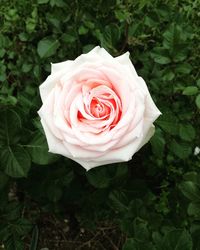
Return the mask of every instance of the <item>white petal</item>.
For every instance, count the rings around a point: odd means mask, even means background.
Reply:
[[[71,66],[73,65],[73,61],[72,60],[68,60],[63,62],[57,63],[51,63],[51,74],[53,74],[57,73],[57,72],[62,70],[63,72],[63,70],[67,72],[69,71]]]
[[[72,158],[69,152],[66,147],[62,144],[62,141],[57,138],[53,135],[45,121],[46,120],[41,119],[41,121],[43,128],[45,132],[46,137],[49,149],[49,152],[62,155],[69,158]]]

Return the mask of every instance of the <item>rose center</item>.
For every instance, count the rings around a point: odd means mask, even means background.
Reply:
[[[91,114],[95,117],[99,118],[104,116],[108,116],[110,112],[110,108],[106,105],[97,99],[98,98],[93,98],[90,104],[90,108]]]

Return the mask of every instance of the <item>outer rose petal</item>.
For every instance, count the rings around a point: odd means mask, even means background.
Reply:
[[[72,158],[70,153],[68,152],[67,148],[65,148],[61,141],[55,137],[49,129],[47,124],[46,123],[42,118],[41,121],[41,122],[46,136],[49,149],[49,152],[57,154],[60,154],[66,157],[71,158]]]
[[[161,113],[157,108],[151,97],[145,82],[137,73],[132,63],[129,58],[129,52],[118,57],[114,58],[104,49],[98,46],[86,54],[82,54],[73,61],[68,61],[52,64],[51,74],[40,87],[40,93],[43,104],[38,113],[39,113],[46,136],[50,152],[60,154],[73,160],[79,163],[87,170],[102,165],[130,160],[135,153],[147,142],[153,134],[155,129],[153,123]],[[95,104],[104,109],[106,116],[100,114]],[[109,95],[117,96],[111,99]]]

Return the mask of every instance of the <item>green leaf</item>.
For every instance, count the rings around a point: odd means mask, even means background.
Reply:
[[[149,239],[149,235],[150,237],[149,231],[147,225],[148,225],[147,222],[142,220],[143,219],[137,218],[136,218],[133,223],[134,225],[134,238],[138,240],[138,241],[147,242]]]
[[[101,46],[104,47],[112,49],[115,47],[120,37],[120,31],[118,26],[114,24],[109,24],[111,25],[106,26],[103,33],[102,32],[101,41]]]
[[[1,158],[0,159],[1,163],[4,168],[5,173],[12,177],[26,177],[30,168],[31,164],[30,157],[28,153],[26,152],[22,146],[16,146],[10,147],[4,147],[0,153]]]
[[[140,249],[136,248],[136,244],[137,244],[134,239],[130,238],[131,239],[127,239],[124,245],[122,250],[137,250],[135,249],[139,250]]]
[[[172,23],[169,27],[163,34],[164,39],[163,43],[164,47],[168,49],[173,50],[178,47],[176,46],[180,44],[181,44],[182,41],[180,40],[184,39],[185,41],[185,37],[181,37],[182,30],[181,26],[178,25],[174,23]]]
[[[194,127],[192,125],[188,124],[184,125],[186,124],[180,124],[180,127],[179,134],[182,139],[188,141],[193,141],[191,140],[195,139],[196,132],[195,131]]]
[[[112,191],[109,196],[110,202],[111,207],[116,211],[121,212],[123,213],[128,211],[128,200],[124,192],[120,191]]]
[[[200,79],[198,79],[197,81],[197,85],[200,89]]]
[[[0,113],[0,145],[9,145],[17,142],[18,138],[17,134],[20,132],[21,128],[21,122],[20,118],[17,113],[11,110],[1,110]]]
[[[29,144],[24,146],[28,147],[27,148],[31,156],[32,161],[37,164],[42,165],[47,165],[56,161],[57,159],[58,161],[59,156],[52,154],[48,152],[48,146],[44,135],[38,132],[36,132],[33,136],[33,138]]]
[[[161,47],[155,47],[157,48],[153,48],[155,49],[150,53],[152,58],[153,58],[156,63],[161,64],[163,65],[168,64],[172,61],[171,60],[169,56],[168,51]]]
[[[175,69],[176,72],[178,73],[185,74],[189,74],[191,71],[192,70],[192,66],[190,64],[186,63],[180,63],[182,64],[178,64]]]
[[[166,250],[192,250],[193,242],[192,244],[192,239],[190,235],[187,231],[183,230],[175,229],[176,230],[169,231],[165,236],[162,243],[163,248],[161,249]]]
[[[172,135],[177,135],[179,132],[179,126],[178,121],[176,117],[177,116],[175,116],[170,113],[168,114],[167,112],[165,115],[165,113],[157,120],[157,124],[166,132]]]
[[[179,186],[179,188],[184,195],[185,196],[190,200],[194,202],[200,202],[200,190],[198,186],[194,182],[190,181],[183,181]]]
[[[107,171],[105,167],[104,168],[100,168],[89,170],[91,171],[86,172],[86,176],[89,183],[95,187],[98,188],[105,188],[109,186],[110,182],[110,178]]]
[[[190,203],[187,210],[189,216],[193,216],[197,219],[200,219],[200,203]]]
[[[45,4],[49,2],[49,0],[37,0],[38,4]]]
[[[154,246],[153,246],[151,242],[140,242],[132,238],[128,238],[130,239],[127,239],[122,249],[123,250],[156,250]]]
[[[196,104],[199,109],[200,109],[200,94],[196,97],[195,102]]]
[[[195,86],[190,86],[186,87],[183,91],[183,95],[188,95],[186,96],[194,95],[198,93],[198,88]]]
[[[156,131],[154,135],[151,139],[150,141],[152,148],[152,150],[156,157],[160,158],[164,157],[163,156],[165,145],[165,140],[161,132],[157,130]]]
[[[163,55],[157,54],[153,53],[155,54],[152,54],[152,56],[155,62],[159,64],[164,64],[162,65],[166,64],[169,64],[171,61],[172,60],[168,57]]]
[[[58,49],[60,45],[59,41],[52,38],[50,38],[46,37],[39,41],[37,48],[37,51],[38,53],[41,58],[46,58],[51,56],[55,54],[57,49]]]
[[[175,75],[172,71],[170,71],[166,72],[163,76],[163,81],[170,81],[174,79]]]
[[[178,143],[177,141],[173,140],[172,141],[170,145],[170,150],[177,156],[181,159],[185,159],[189,157],[188,156],[192,153],[192,149],[191,146],[185,143]]]

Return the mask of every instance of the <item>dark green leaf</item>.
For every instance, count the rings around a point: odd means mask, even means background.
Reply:
[[[179,187],[181,191],[189,200],[193,201],[200,202],[200,190],[198,186],[194,182],[190,181],[183,181],[179,186]]]
[[[177,156],[181,159],[185,159],[189,157],[188,156],[192,153],[192,149],[191,146],[185,143],[178,143],[177,141],[173,140],[172,141],[170,145],[170,150]]]
[[[0,113],[0,121],[1,119],[0,126],[0,145],[9,145],[16,142],[18,140],[18,136],[16,135],[20,132],[21,126],[21,122],[20,118],[17,113],[11,110],[1,110]]]
[[[200,202],[198,203],[190,203],[187,210],[188,214],[188,215],[193,216],[197,219],[200,219]]]
[[[30,168],[31,164],[30,157],[28,153],[20,146],[16,146],[12,147],[8,146],[3,148],[0,154],[1,159],[1,163],[4,169],[5,173],[12,177],[26,177]]]
[[[105,27],[103,34],[102,32],[101,41],[101,45],[102,47],[111,48],[115,47],[119,39],[120,35],[120,31],[118,26],[114,24],[110,24],[110,25]]]
[[[150,142],[151,142],[152,149],[153,153],[157,156],[156,157],[162,158],[163,156],[165,145],[165,140],[162,134],[162,133],[157,130],[156,131]]]
[[[123,212],[127,212],[128,210],[128,201],[126,196],[124,192],[120,191],[114,191],[112,192],[111,192],[109,196],[110,202],[111,207],[116,211]]]
[[[159,119],[157,122],[160,127],[166,132],[172,135],[177,135],[179,131],[179,126],[178,121],[175,115],[169,114],[163,114]]]
[[[104,168],[100,168],[89,170],[91,171],[86,172],[86,176],[90,184],[97,188],[105,188],[109,186],[110,182],[110,178],[107,172],[105,166]]]
[[[195,139],[195,137],[196,133],[194,128],[193,126],[189,124],[185,125],[186,124],[181,124],[180,127],[179,133],[181,138],[184,140],[189,141],[193,141],[191,140]]]
[[[33,136],[33,138],[31,142],[27,145],[26,146],[31,156],[32,161],[37,164],[42,165],[46,165],[58,160],[59,156],[52,154],[48,152],[48,148],[46,140],[44,135],[38,132],[36,132]]]
[[[175,229],[177,230],[170,231],[167,233],[166,234],[163,240],[162,244],[163,248],[161,249],[166,250],[192,250],[193,242],[192,244],[192,239],[190,235],[187,231],[183,230]]]

